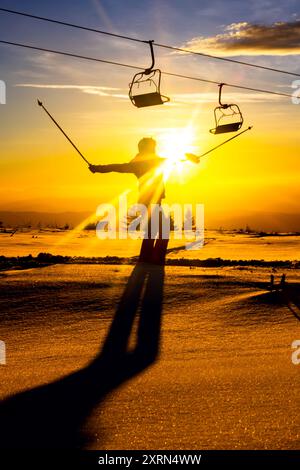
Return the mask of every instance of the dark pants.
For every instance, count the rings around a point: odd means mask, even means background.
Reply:
[[[147,262],[161,265],[165,265],[165,260],[169,238],[169,229],[166,230],[167,233],[163,233],[163,220],[165,220],[165,227],[168,227],[168,221],[165,215],[161,211],[161,205],[159,204],[156,208],[157,211],[156,216],[149,211],[148,222],[147,230],[148,238],[144,238],[141,248],[139,259],[140,262]]]

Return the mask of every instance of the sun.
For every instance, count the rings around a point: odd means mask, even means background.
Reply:
[[[183,128],[173,128],[163,132],[159,137],[159,155],[166,159],[165,163],[163,164],[162,169],[164,176],[164,181],[168,180],[171,176],[173,174],[180,178],[189,170],[191,165],[185,160],[185,153],[194,153],[197,151],[195,145],[196,136],[194,127],[191,125]]]

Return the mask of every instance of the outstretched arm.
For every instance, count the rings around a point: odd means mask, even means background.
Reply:
[[[111,172],[126,173],[131,173],[133,172],[132,165],[129,163],[124,163],[122,164],[118,164],[98,165],[90,165],[89,168],[92,173],[107,173]]]

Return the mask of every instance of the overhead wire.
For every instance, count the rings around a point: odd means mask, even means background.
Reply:
[[[62,51],[41,47],[20,43],[10,41],[0,40],[0,44],[10,45],[34,50],[45,52],[86,60],[107,64],[128,68],[138,70],[144,70],[144,68],[130,64],[113,61],[105,59],[98,58]],[[227,82],[227,83],[217,81],[194,76],[185,75],[181,74],[164,71],[161,71],[163,75],[185,79],[220,85],[222,83],[227,86],[233,88],[240,89],[279,96],[291,98],[294,96],[287,93],[279,92],[257,88],[240,85]]]
[[[192,54],[216,60],[233,63],[240,65],[268,71],[300,77],[300,73],[293,72],[286,70],[256,64],[231,58],[214,55],[185,48],[159,43],[153,41],[153,45],[157,47],[163,48],[183,53]],[[0,8],[0,11],[33,19],[78,29],[126,40],[141,43],[149,43],[149,41],[142,39],[110,32],[94,28],[84,26],[68,22],[42,16],[35,15],[15,10],[4,8]]]

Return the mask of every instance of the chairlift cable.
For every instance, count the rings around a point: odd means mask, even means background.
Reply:
[[[141,67],[126,64],[107,60],[90,57],[72,53],[45,48],[34,46],[28,45],[23,43],[19,43],[2,40],[0,40],[0,43],[31,49],[40,51],[45,52],[49,52],[54,54],[72,57],[86,60],[99,62],[108,64],[113,65],[139,70],[143,70],[143,68]]]
[[[28,44],[13,42],[4,40],[0,40],[0,43],[34,50],[45,52],[86,60],[128,68],[138,70],[144,70],[143,67],[136,66],[129,64],[97,58],[68,52],[28,45]],[[293,98],[293,95],[286,93],[244,86],[230,83],[226,81],[225,85],[232,88],[240,89],[249,91],[253,91],[261,93],[268,94],[290,98]],[[168,76],[185,79],[207,83],[216,84],[219,86],[220,82],[213,80],[206,79],[198,77],[168,72],[162,71],[161,74]]]
[[[0,11],[12,14],[26,17],[38,20],[87,31],[93,32],[104,35],[135,42],[142,43],[149,43],[149,41],[124,35],[113,33],[68,22],[62,21],[18,11],[4,8],[0,8]],[[300,74],[286,70],[269,67],[225,57],[218,56],[189,49],[158,43],[154,41],[153,44],[157,47],[200,56],[226,62],[234,63],[238,65],[246,66],[264,70],[279,73],[286,74],[292,76],[300,77]]]
[[[265,66],[229,58],[227,57],[223,57],[210,54],[183,48],[172,46],[162,44],[154,42],[154,45],[157,47],[168,49],[184,53],[192,54],[217,60],[226,61],[224,62],[234,63],[238,65],[246,66],[264,70],[279,73],[285,74],[293,76],[300,77],[300,74],[298,73],[276,68]]]

